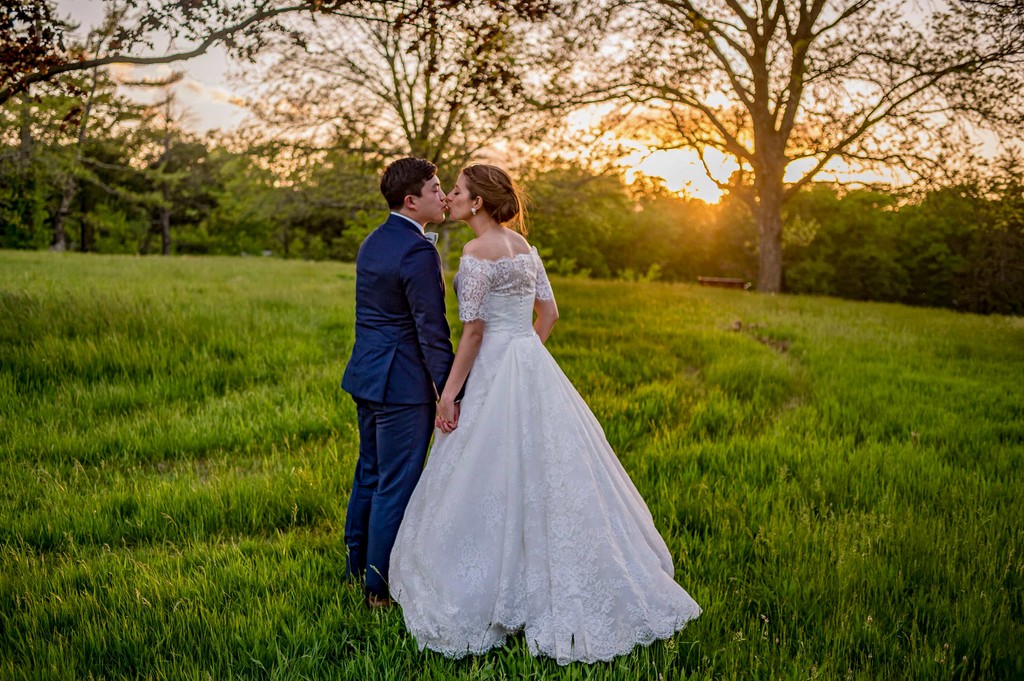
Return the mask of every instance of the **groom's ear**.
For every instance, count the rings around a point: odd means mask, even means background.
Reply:
[[[403,204],[403,208],[415,210],[416,208],[416,201],[419,197],[409,194],[404,197]]]

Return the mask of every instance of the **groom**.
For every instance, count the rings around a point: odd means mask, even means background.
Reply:
[[[391,210],[390,217],[364,240],[357,255],[355,344],[341,384],[356,402],[360,440],[359,454],[346,518],[345,537],[348,553],[347,572],[350,577],[364,578],[367,603],[374,608],[390,605],[387,581],[390,555],[404,511],[421,473],[434,423],[436,403],[455,358],[445,313],[444,284],[439,254],[424,233],[424,224],[443,222],[446,199],[436,175],[436,165],[422,159],[405,157],[386,166],[379,187]]]

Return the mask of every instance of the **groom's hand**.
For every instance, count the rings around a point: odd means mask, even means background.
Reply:
[[[454,426],[440,417],[438,415],[435,419],[435,428],[439,429],[446,434],[451,432],[454,430]]]
[[[457,428],[460,409],[460,405],[456,404],[452,398],[442,395],[437,405],[437,414],[435,420],[435,425],[442,430],[443,433],[449,433],[453,431]]]

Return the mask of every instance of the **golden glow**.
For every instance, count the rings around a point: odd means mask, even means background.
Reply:
[[[625,168],[625,177],[627,182],[632,182],[637,173],[663,179],[667,188],[671,191],[712,203],[719,201],[723,193],[719,187],[708,175],[696,151],[691,149],[674,149],[672,150],[638,151],[623,159],[621,163]],[[714,149],[710,149],[705,152],[708,169],[718,182],[725,182],[738,167],[735,160]]]
[[[848,185],[865,185],[886,184],[898,186],[909,183],[911,179],[909,175],[894,166],[885,173],[877,169],[855,167],[839,157],[833,157],[814,177],[814,181],[821,182],[829,182]],[[796,182],[807,173],[812,170],[817,162],[813,157],[794,161],[787,167],[784,179],[787,183]]]
[[[683,149],[652,151],[641,149],[622,159],[621,164],[625,169],[626,182],[632,182],[638,172],[663,179],[667,188],[671,191],[712,203],[718,202],[724,193],[708,175],[696,151],[691,149]],[[831,182],[848,185],[905,184],[909,178],[894,167],[887,173],[868,168],[856,168],[839,158],[833,158],[815,176],[814,180],[820,182]],[[714,149],[709,149],[704,152],[708,169],[717,182],[725,183],[739,167],[735,159]],[[801,159],[790,164],[787,168],[784,180],[788,183],[796,182],[815,166],[817,159]]]
[[[614,122],[609,125],[605,117],[614,116],[615,104],[603,104],[586,108],[571,114],[567,121],[571,132],[581,135],[589,142],[577,153],[580,160],[587,162],[591,157],[606,158],[609,153],[622,154],[616,164],[622,169],[626,182],[633,182],[638,174],[663,179],[667,190],[712,203],[718,202],[724,193],[717,183],[724,183],[740,168],[736,158],[711,147],[705,150],[706,169],[696,150],[689,148],[659,150],[629,135],[616,134]],[[910,178],[895,168],[885,172],[875,169],[855,166],[835,156],[814,176],[814,181],[856,185],[889,184],[898,185],[906,183]],[[816,166],[817,158],[806,158],[794,161],[787,166],[784,182],[795,183]],[[592,154],[592,149],[601,150],[596,154]]]

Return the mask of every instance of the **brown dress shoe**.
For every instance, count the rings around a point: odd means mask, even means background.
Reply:
[[[372,609],[385,609],[393,606],[394,602],[389,598],[383,597],[384,598],[371,594],[366,595],[366,605]]]

